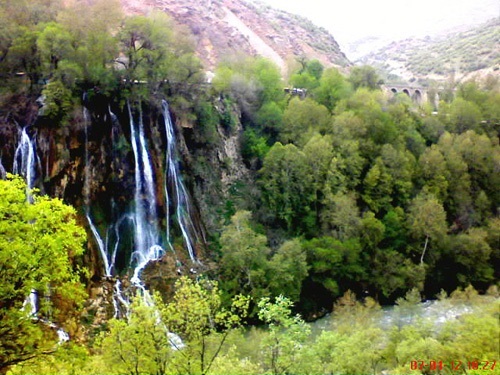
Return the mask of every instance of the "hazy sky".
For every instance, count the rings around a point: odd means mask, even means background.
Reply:
[[[315,23],[328,29],[342,46],[368,35],[378,36],[390,39],[400,39],[410,36],[423,36],[464,24],[479,23],[491,18],[500,16],[500,0],[260,0],[277,8],[283,9],[309,18]]]

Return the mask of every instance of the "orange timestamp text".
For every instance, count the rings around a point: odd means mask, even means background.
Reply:
[[[429,360],[428,361],[418,360],[411,360],[410,363],[410,370],[425,370],[434,371],[447,369],[453,371],[459,371],[464,369],[469,370],[494,370],[496,366],[497,362],[496,360],[492,361],[480,361],[476,360],[472,361],[463,361],[459,360],[453,361]]]

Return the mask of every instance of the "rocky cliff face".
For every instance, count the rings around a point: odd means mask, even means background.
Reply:
[[[208,69],[213,69],[217,62],[227,57],[240,53],[250,55],[261,55],[271,59],[285,71],[287,59],[305,56],[310,59],[317,59],[327,66],[345,67],[351,65],[333,37],[324,29],[317,27],[305,18],[272,8],[258,2],[239,0],[121,0],[126,12],[142,14],[154,9],[158,9],[166,12],[177,22],[188,27],[195,39],[197,53]]]
[[[109,110],[104,114],[88,109],[93,107],[91,100],[76,107],[67,126],[56,127],[44,117],[37,117],[38,107],[33,99],[23,97],[12,110],[0,119],[0,151],[2,163],[8,172],[12,172],[16,150],[21,138],[21,130],[25,125],[35,151],[35,186],[52,197],[58,197],[75,206],[80,214],[80,221],[88,230],[88,251],[86,263],[92,267],[92,273],[97,280],[106,275],[102,257],[95,234],[90,229],[88,219],[91,218],[102,240],[118,250],[113,275],[124,274],[130,267],[134,240],[130,222],[134,206],[137,179],[131,130],[131,122],[142,121],[148,156],[151,163],[158,217],[158,226],[162,234],[169,227],[171,239],[161,235],[165,250],[171,245],[176,255],[159,267],[165,275],[167,267],[172,278],[176,273],[174,258],[189,269],[192,263],[182,243],[182,233],[173,221],[180,213],[174,211],[165,198],[167,192],[166,171],[166,151],[169,143],[165,128],[165,120],[160,103],[132,103],[130,114],[126,105],[115,102],[112,98],[98,97],[100,103],[105,102]],[[205,259],[205,253],[208,243],[206,229],[212,230],[221,224],[213,222],[215,214],[224,204],[231,188],[236,182],[248,178],[248,172],[241,158],[239,135],[242,130],[239,121],[229,132],[221,126],[217,126],[216,143],[211,147],[199,147],[194,128],[184,128],[175,125],[175,113],[174,118],[175,147],[179,151],[176,160],[185,183],[186,193],[191,201],[190,216],[194,226],[193,241],[198,259]],[[234,111],[221,103],[214,105],[220,111]],[[155,270],[148,272],[156,278]],[[234,118],[238,120],[238,114],[234,112]]]

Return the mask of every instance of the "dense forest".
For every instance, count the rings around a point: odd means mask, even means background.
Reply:
[[[13,123],[49,127],[67,135],[81,126],[81,107],[89,109],[95,127],[112,106],[124,110],[129,102],[141,107],[154,107],[167,98],[176,121],[187,126],[176,127],[190,152],[183,171],[186,183],[197,200],[207,236],[200,248],[200,262],[210,266],[171,282],[171,294],[160,290],[129,295],[129,311],[123,318],[108,316],[98,324],[90,312],[92,268],[81,213],[78,197],[65,202],[28,189],[22,180],[11,175],[10,156],[0,155],[0,373],[130,374],[341,373],[498,373],[498,290],[500,255],[500,81],[494,76],[475,81],[431,86],[426,103],[415,103],[408,95],[387,93],[373,67],[353,66],[348,74],[301,56],[290,67],[286,78],[275,64],[261,57],[232,56],[220,62],[209,84],[188,32],[159,11],[146,15],[123,16],[119,1],[0,1],[0,128]],[[433,322],[413,317],[410,324],[380,327],[381,305],[395,305],[396,311],[408,317],[423,299],[438,299],[451,307],[459,301],[472,307],[469,313],[436,327]],[[240,156],[224,160],[222,168],[241,172],[225,192],[215,177],[210,154],[223,147],[228,137],[238,137]],[[25,301],[33,290],[45,293],[38,311],[29,316]],[[331,312],[329,328],[318,334],[307,322]],[[62,327],[72,339],[65,342],[53,327]],[[116,147],[131,150],[124,140]],[[16,147],[3,143],[2,152]],[[126,277],[130,270],[122,269],[119,277]]]

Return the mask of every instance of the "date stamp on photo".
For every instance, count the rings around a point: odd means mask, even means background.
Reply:
[[[443,370],[458,371],[465,369],[466,370],[476,370],[493,371],[497,364],[497,360],[491,361],[462,361],[458,360],[454,361],[428,360],[430,361],[416,360],[412,360],[409,364],[410,370],[414,371],[417,370],[439,371]]]

